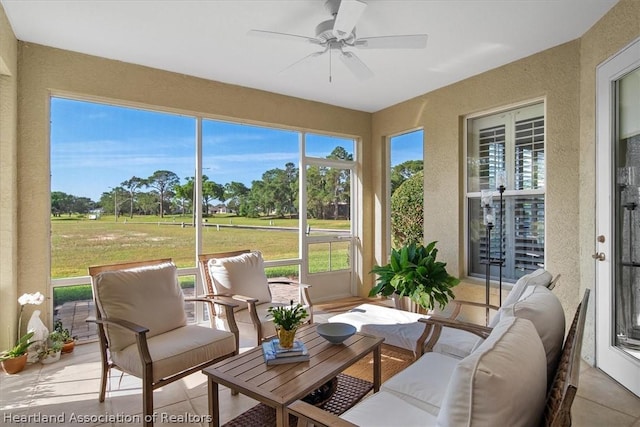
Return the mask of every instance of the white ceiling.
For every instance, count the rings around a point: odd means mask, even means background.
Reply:
[[[359,82],[339,60],[332,61],[332,82],[329,82],[329,56],[316,57],[312,65],[296,67],[283,72],[284,68],[318,49],[310,44],[247,36],[248,29],[259,29],[314,37],[316,24],[331,17],[324,6],[324,0],[166,0],[162,1],[142,0],[0,0],[19,40],[80,52],[209,79],[322,102],[368,112],[373,112],[546,49],[580,37],[615,4],[618,0],[412,0],[370,0],[356,27],[358,37],[427,33],[429,37],[426,50],[356,50],[357,54],[375,74],[371,79]]]

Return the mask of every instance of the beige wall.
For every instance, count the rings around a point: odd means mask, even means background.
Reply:
[[[17,265],[17,211],[16,184],[17,164],[16,159],[17,141],[16,137],[17,127],[17,89],[18,85],[17,72],[18,68],[17,57],[17,41],[2,7],[0,7],[0,301],[2,305],[0,311],[0,350],[7,348],[16,341],[17,291],[16,286],[18,274]]]
[[[18,183],[16,191],[19,203],[17,235],[19,239],[17,261],[19,274],[18,289],[19,293],[40,291],[49,298],[49,305],[43,308],[43,320],[50,321],[51,306],[49,241],[50,227],[50,196],[48,128],[49,119],[48,102],[51,93],[74,94],[136,105],[147,105],[172,111],[198,113],[210,117],[219,117],[258,123],[267,123],[290,128],[300,128],[362,137],[362,146],[370,145],[371,114],[366,113],[186,76],[66,51],[20,42],[18,52],[20,75],[18,112],[21,125],[18,131]],[[361,227],[371,228],[370,220],[365,219]],[[365,148],[363,160],[367,161],[368,152]]]
[[[464,275],[464,183],[463,116],[536,99],[545,99],[547,119],[546,176],[546,267],[554,274],[562,274],[564,286],[560,286],[556,292],[563,301],[568,313],[574,309],[573,302],[577,300],[578,288],[567,284],[578,282],[578,205],[579,85],[579,41],[573,41],[416,98],[374,114],[373,127],[373,141],[379,141],[385,136],[405,129],[420,126],[424,127],[425,149],[425,241],[438,240],[441,256],[447,260],[451,274]]]

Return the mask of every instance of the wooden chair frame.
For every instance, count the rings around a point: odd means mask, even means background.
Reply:
[[[237,294],[230,295],[224,294],[216,294],[209,271],[208,264],[209,260],[215,258],[224,258],[236,256],[252,252],[248,249],[234,251],[217,253],[203,254],[199,255],[199,267],[203,282],[206,287],[206,292],[205,297],[210,297],[214,298],[218,301],[222,300],[238,302],[247,305],[254,330],[256,334],[258,345],[265,339],[270,337],[263,337],[261,323],[257,313],[256,305],[259,301],[255,298]],[[309,317],[307,323],[313,323],[313,308],[308,289],[312,286],[284,278],[268,279],[268,284],[282,284],[298,286],[300,303],[308,307]]]
[[[206,367],[239,353],[239,332],[234,320],[233,308],[238,305],[224,301],[218,301],[208,297],[184,297],[185,302],[201,302],[210,305],[210,326],[215,329],[213,304],[219,304],[224,307],[227,318],[231,320],[232,327],[231,331],[235,336],[235,350],[231,353],[197,365],[168,377],[163,378],[156,382],[153,381],[153,363],[149,351],[146,334],[150,330],[144,326],[121,319],[103,317],[94,293],[94,301],[96,309],[96,319],[88,318],[86,322],[97,323],[98,331],[102,371],[99,399],[102,403],[105,399],[109,370],[113,368],[135,375],[116,365],[110,357],[109,352],[109,345],[104,325],[114,326],[128,331],[135,335],[137,345],[141,363],[143,367],[142,384],[144,426],[153,426],[153,391],[167,384],[199,371]],[[169,258],[147,261],[140,261],[98,266],[92,266],[88,268],[92,281],[100,272],[123,270],[138,267],[157,265],[173,261]]]

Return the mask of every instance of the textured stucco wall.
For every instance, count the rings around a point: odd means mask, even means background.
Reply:
[[[587,287],[592,290],[590,297],[589,310],[583,343],[583,357],[590,363],[594,364],[595,346],[595,322],[594,311],[596,303],[595,284],[595,263],[591,256],[595,251],[595,240],[597,233],[595,222],[596,146],[596,69],[598,65],[617,53],[628,44],[640,36],[640,0],[621,0],[616,6],[590,29],[581,39],[580,74],[580,164],[579,201],[580,215],[579,219],[580,229],[579,282],[581,295]]]
[[[578,293],[578,287],[570,285],[578,283],[578,228],[577,224],[578,210],[579,48],[579,41],[573,41],[416,98],[374,114],[372,137],[373,142],[381,141],[387,135],[418,126],[423,126],[425,137],[425,241],[438,240],[442,258],[447,261],[451,273],[464,276],[464,177],[463,119],[466,115],[536,99],[545,99],[547,122],[546,161],[547,170],[546,207],[546,266],[553,274],[563,274],[562,284],[556,292],[563,301],[568,313],[573,309]]]
[[[18,132],[18,173],[17,192],[19,200],[18,249],[17,258],[19,275],[18,292],[39,291],[50,297],[50,239],[49,200],[50,182],[49,147],[48,143],[49,121],[48,101],[50,93],[76,95],[95,100],[110,100],[131,105],[151,106],[183,113],[195,112],[213,118],[222,118],[294,128],[350,135],[362,138],[361,148],[363,162],[367,162],[371,123],[371,114],[303,100],[186,76],[125,63],[27,43],[20,42],[18,52],[20,68],[18,113],[20,125]],[[360,225],[360,235],[364,244],[369,245],[370,233],[363,233],[362,229],[370,229],[372,220],[365,218]],[[47,321],[50,317],[51,303],[40,316]],[[361,167],[360,172],[364,182],[372,180]],[[372,212],[370,207],[360,208],[365,212]]]
[[[17,89],[18,85],[17,72],[17,41],[3,9],[0,5],[0,301],[2,305],[0,311],[0,350],[6,349],[13,344],[16,338],[17,294],[16,284],[18,271],[16,258],[18,237],[15,231],[17,227],[17,190],[16,185],[17,163],[16,159],[17,141]]]

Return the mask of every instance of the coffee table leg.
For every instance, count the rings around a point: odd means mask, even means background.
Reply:
[[[279,427],[289,427],[289,417],[288,412],[284,406],[280,406],[276,407],[276,426]]]
[[[381,383],[381,346],[379,345],[374,349],[373,356],[374,361],[373,366],[373,375],[374,389],[374,393],[379,391]]]
[[[210,426],[213,427],[219,427],[220,423],[219,416],[219,392],[218,383],[214,382],[210,377],[208,380],[209,412],[211,417]]]

